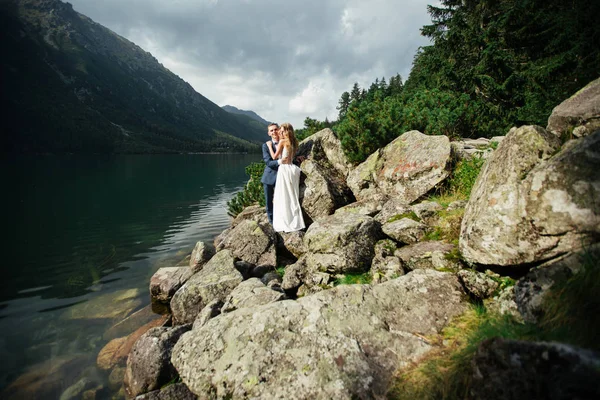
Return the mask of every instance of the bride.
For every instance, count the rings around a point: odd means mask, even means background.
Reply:
[[[293,128],[290,123],[282,123],[280,129],[280,140],[278,144],[276,153],[273,149],[272,141],[266,142],[273,159],[281,157],[278,161],[280,165],[278,169],[274,193],[273,208],[273,226],[275,231],[280,232],[291,232],[303,229],[305,226],[299,202],[299,194],[300,168],[292,163],[298,148],[298,141],[295,136]]]

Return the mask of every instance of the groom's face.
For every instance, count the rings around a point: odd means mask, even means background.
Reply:
[[[278,131],[279,132],[278,128],[276,125],[272,125],[268,127],[268,134],[274,141],[278,141],[279,137]]]

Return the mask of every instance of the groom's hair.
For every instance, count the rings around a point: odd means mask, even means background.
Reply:
[[[273,122],[274,123],[270,123],[268,126],[268,128],[272,126],[277,126],[275,127],[279,128],[279,125],[278,124]]]

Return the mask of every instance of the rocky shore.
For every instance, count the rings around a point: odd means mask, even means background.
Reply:
[[[517,126],[501,138],[453,141],[444,136],[428,136],[416,131],[408,131],[355,167],[347,161],[336,137],[328,128],[302,141],[299,153],[307,158],[302,164],[301,203],[309,226],[304,233],[276,234],[260,206],[247,207],[213,243],[198,243],[186,265],[159,269],[150,282],[152,301],[168,306],[169,315],[144,319],[144,326],[122,337],[116,330],[96,361],[101,369],[110,370],[117,387],[123,378],[126,397],[141,399],[318,399],[385,398],[396,370],[423,358],[437,345],[427,340],[464,312],[473,301],[531,323],[539,317],[541,300],[554,283],[578,273],[581,253],[600,253],[600,79],[555,108],[547,127]],[[557,397],[565,382],[598,381],[600,358],[593,352],[557,343],[497,340],[483,343],[472,361],[480,383],[471,398],[513,398],[504,386],[510,381],[514,391],[534,380],[556,388]],[[456,162],[474,157],[486,159],[468,200],[439,204],[428,196],[448,179]],[[338,285],[341,279],[354,275],[369,277],[370,284]],[[597,385],[582,384],[592,399],[600,395]],[[96,396],[82,385],[78,397],[92,399]],[[455,232],[459,241],[448,241],[441,232]],[[516,285],[501,285],[503,277],[515,277]]]

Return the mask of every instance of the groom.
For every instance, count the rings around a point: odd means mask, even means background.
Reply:
[[[266,165],[261,180],[263,184],[264,188],[266,204],[266,211],[268,219],[271,224],[273,223],[273,199],[274,191],[277,175],[277,170],[279,165],[277,160],[273,160],[266,143],[262,144],[262,158]],[[271,123],[268,127],[268,135],[270,136],[273,143],[273,150],[277,151],[277,144],[279,140],[279,126],[275,123]]]

